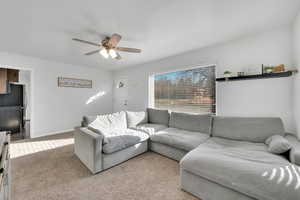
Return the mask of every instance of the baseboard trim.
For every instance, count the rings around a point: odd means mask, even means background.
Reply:
[[[30,138],[37,138],[47,136],[53,135],[60,134],[68,132],[71,132],[75,130],[73,129],[65,129],[67,130],[62,130],[58,131],[50,132],[40,135],[36,136],[30,136]]]

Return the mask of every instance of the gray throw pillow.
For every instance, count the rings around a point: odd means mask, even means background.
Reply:
[[[284,153],[289,150],[290,150],[292,146],[291,145],[288,140],[283,137],[279,135],[274,135],[270,137],[264,142],[268,145],[268,151],[275,154],[280,154]]]

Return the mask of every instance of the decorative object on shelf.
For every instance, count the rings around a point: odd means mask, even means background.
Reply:
[[[285,70],[285,65],[283,64],[279,64],[281,65],[275,66],[273,68],[273,72],[284,72]]]
[[[227,71],[225,71],[224,74],[225,77],[230,77],[232,73],[233,72]]]
[[[272,73],[274,68],[273,66],[263,66],[263,73]]]
[[[226,71],[223,73],[226,80],[228,80],[229,77],[231,77],[232,73],[233,72],[227,71]]]
[[[244,76],[251,75],[263,74],[262,73],[262,69],[261,65],[253,64],[249,65],[245,65],[247,66],[243,67],[241,71],[244,72]]]
[[[125,85],[121,80],[117,85],[117,88],[123,88]]]
[[[245,75],[245,73],[243,72],[239,72],[236,74],[240,77]]]
[[[92,88],[92,80],[81,79],[71,78],[62,77],[58,77],[58,87],[65,87],[82,88]]]
[[[288,70],[288,72],[294,73],[298,73],[298,70],[296,69],[292,70]]]
[[[125,88],[127,89],[128,84],[129,86],[128,81],[128,77],[119,77],[119,79],[117,79],[114,83],[114,87],[116,87],[118,89],[125,89]],[[126,90],[125,90],[121,93],[125,93],[124,92],[126,93]]]

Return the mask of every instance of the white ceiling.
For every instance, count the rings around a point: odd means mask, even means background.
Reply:
[[[300,4],[300,0],[166,0],[37,0],[1,0],[0,13],[0,28],[1,32],[0,43],[0,51],[7,51],[72,64],[94,67],[100,67],[113,70],[155,60],[211,45],[258,32],[292,22],[297,13]],[[81,54],[96,49],[92,46],[74,42],[70,39],[75,37],[98,42],[106,35],[110,35],[115,32],[119,33],[124,37],[119,45],[143,49],[142,54],[132,54],[120,52],[123,59],[119,61],[110,59],[106,60],[97,54],[92,56],[85,56]]]

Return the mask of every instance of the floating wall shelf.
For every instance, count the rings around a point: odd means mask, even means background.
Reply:
[[[220,82],[223,81],[230,81],[247,80],[262,79],[277,78],[284,77],[288,77],[293,75],[293,73],[292,71],[289,71],[285,72],[278,72],[261,74],[253,75],[239,76],[224,78],[218,78],[215,80]]]

